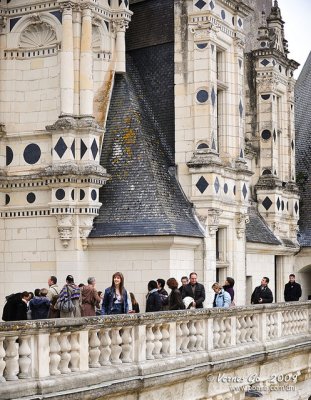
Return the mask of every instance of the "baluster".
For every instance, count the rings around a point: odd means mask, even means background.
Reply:
[[[5,368],[6,364],[4,360],[5,355],[5,351],[3,345],[3,343],[5,339],[4,337],[0,337],[0,382],[5,382],[5,379],[3,375],[3,372]]]
[[[196,337],[196,330],[194,321],[190,321],[189,324],[189,347],[188,345],[190,352],[192,352],[196,350],[195,344],[196,345],[197,338]]]
[[[99,350],[100,342],[98,335],[99,329],[95,329],[90,331],[89,344],[89,356],[90,360],[89,367],[92,368],[96,368],[100,367],[99,359],[100,355],[100,348]]]
[[[122,351],[121,345],[122,341],[122,339],[120,335],[120,328],[115,328],[110,332],[112,332],[112,336],[111,353],[111,360],[113,364],[118,364],[122,363],[121,358],[120,360],[120,355]]]
[[[229,318],[225,318],[224,320],[225,338],[225,346],[228,347],[231,345],[231,336],[232,332],[231,327],[231,319]]]
[[[154,334],[152,329],[153,327],[153,325],[148,325],[146,331],[146,358],[147,360],[151,360],[154,359],[153,352],[155,346],[154,339]]]
[[[20,336],[19,339],[19,368],[20,372],[18,376],[19,376],[20,379],[25,379],[29,378],[29,371],[31,363],[31,359],[30,357],[31,353],[30,344],[29,346],[30,335],[25,335],[27,336]]]
[[[161,352],[162,346],[162,341],[161,343],[162,337],[162,336],[159,325],[156,325],[155,329],[154,327],[154,347],[153,354],[156,359],[161,358],[162,356]]]
[[[70,332],[65,332],[60,334],[60,341],[61,359],[59,367],[62,374],[66,374],[71,372],[70,367],[69,369],[69,364],[71,357],[70,353],[71,347],[68,337],[70,334]]]
[[[79,334],[78,332],[75,332],[71,333],[71,342],[70,340],[71,348],[71,358],[70,363],[71,371],[74,372],[79,371],[80,369],[80,346],[78,336],[79,338]]]
[[[109,334],[110,330],[108,329],[104,329],[102,330],[101,331],[100,350],[100,356],[99,361],[102,366],[105,365],[109,365],[111,364],[110,360],[111,350],[111,339]]]
[[[60,352],[61,348],[58,341],[58,336],[60,336],[60,333],[51,333],[50,336],[50,367],[49,365],[50,371],[50,375],[58,375],[62,372],[58,369],[61,359],[61,357]]]
[[[176,354],[181,354],[182,352],[181,348],[182,340],[182,336],[181,323],[176,323]]]
[[[226,340],[225,325],[223,317],[221,320],[220,318],[219,325],[220,329],[219,334],[220,334],[219,341],[219,346],[222,347],[220,348],[225,347],[225,338]]]
[[[122,350],[122,362],[125,363],[131,363],[132,361],[131,354],[132,356],[132,336],[131,332],[132,328],[130,327],[125,327],[123,328],[122,339],[122,346],[121,344]]]
[[[203,326],[203,322],[199,321],[197,321],[195,322],[196,334],[196,350],[199,351],[204,350],[203,345],[203,332],[204,334]]]
[[[165,357],[169,356],[170,341],[169,340],[170,336],[169,331],[169,326],[167,325],[163,325],[162,328],[161,332],[162,334],[162,353],[163,357]]]
[[[16,336],[12,336],[14,337],[7,337],[6,340],[7,345],[6,350],[6,354],[5,358],[6,366],[4,375],[6,380],[9,381],[16,380],[18,379],[17,374],[19,373],[18,354],[18,345],[15,341],[19,338]]]
[[[213,322],[213,338],[214,347],[215,349],[220,347],[220,320],[215,318]]]
[[[187,323],[189,322],[184,322],[181,324],[182,336],[182,340],[181,349],[183,353],[189,352],[188,346],[189,340],[189,330],[187,326]]]

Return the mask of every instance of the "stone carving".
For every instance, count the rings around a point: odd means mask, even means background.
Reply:
[[[17,375],[19,371],[18,354],[18,348],[16,345],[16,341],[18,338],[18,336],[11,336],[13,337],[8,337],[6,340],[6,353],[5,360],[6,364],[5,373],[5,378],[7,381],[11,381],[16,380],[18,379]]]
[[[218,209],[215,209],[211,208],[209,209],[208,210],[207,224],[209,232],[209,233],[211,237],[215,237],[217,230],[218,232],[219,222],[219,216],[221,215],[222,211]]]
[[[100,355],[100,348],[99,350],[100,345],[100,341],[98,337],[99,328],[94,330],[91,330],[89,334],[90,335],[89,342],[90,349],[89,350],[89,357],[90,361],[89,364],[90,368],[96,368],[100,367],[99,359]]]
[[[59,353],[60,351],[60,346],[58,340],[58,338],[60,335],[59,331],[50,335],[50,347],[49,368],[50,374],[51,376],[56,375],[60,375],[61,373],[59,369],[58,370],[61,359],[61,357]]]
[[[67,248],[70,240],[71,240],[72,236],[73,226],[73,219],[72,215],[66,215],[62,214],[60,215],[56,215],[57,223],[57,227],[60,239],[61,240],[64,247]]]
[[[216,22],[215,20],[211,21],[212,20],[204,20],[206,21],[202,21],[190,23],[189,28],[190,32],[194,35],[194,40],[196,41],[207,40],[211,40],[209,39],[215,40],[217,37],[218,32],[220,31],[220,27]]]
[[[20,48],[26,48],[30,49],[46,47],[51,47],[57,43],[57,38],[56,33],[52,26],[40,20],[40,17],[38,17],[38,20],[30,25],[21,33],[19,45]]]
[[[248,215],[244,213],[238,213],[236,217],[236,222],[237,226],[236,229],[237,237],[238,239],[243,238],[245,231],[245,225],[248,224],[250,220]]]
[[[101,350],[99,361],[102,366],[105,365],[109,365],[111,364],[110,360],[111,350],[111,339],[109,334],[110,330],[108,329],[103,329],[102,331],[101,329],[100,348],[100,352]]]

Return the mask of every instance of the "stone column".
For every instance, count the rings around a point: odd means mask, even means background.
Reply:
[[[74,75],[73,52],[73,32],[72,9],[72,4],[69,2],[63,4],[63,25],[62,40],[61,63],[61,115],[73,115],[74,93]]]
[[[81,34],[81,13],[78,9],[74,11],[73,26],[73,41],[74,63],[74,114],[79,116],[80,106],[79,107],[80,100],[80,56]]]
[[[82,11],[82,23],[81,44],[80,67],[80,115],[91,116],[93,115],[93,87],[92,64],[92,11],[89,5],[85,5]]]
[[[116,72],[121,73],[125,73],[126,71],[126,58],[125,54],[126,50],[125,45],[125,32],[128,26],[128,22],[126,21],[119,21],[115,23],[116,35],[116,42],[115,46],[116,60]]]

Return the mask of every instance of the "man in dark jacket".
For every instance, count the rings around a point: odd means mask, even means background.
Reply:
[[[7,301],[3,309],[3,313],[2,318],[5,321],[10,321],[27,320],[28,301],[30,297],[29,293],[25,291],[21,293],[12,294],[6,297]]]
[[[255,304],[272,303],[273,301],[273,296],[272,291],[268,288],[269,278],[267,277],[263,277],[261,281],[261,286],[256,287],[252,294],[251,299],[251,304]]]
[[[194,272],[192,272],[189,277],[190,279],[190,283],[185,286],[184,287],[182,291],[182,298],[189,297],[191,297],[195,300],[192,304],[193,307],[198,308],[203,308],[203,303],[205,299],[205,289],[203,285],[197,282],[197,274]]]
[[[294,274],[290,274],[289,277],[289,281],[286,285],[285,283],[284,294],[284,298],[286,302],[294,301],[298,301],[302,294],[301,285],[295,281],[295,276]]]

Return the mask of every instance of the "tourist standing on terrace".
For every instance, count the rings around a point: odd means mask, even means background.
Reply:
[[[81,316],[95,316],[96,314],[96,308],[98,308],[100,304],[101,300],[101,299],[95,287],[96,281],[94,277],[89,277],[87,281],[89,285],[84,285],[84,286],[80,288],[81,292]]]
[[[194,302],[192,303],[192,307],[197,308],[203,308],[203,303],[205,299],[205,289],[203,285],[197,282],[197,274],[194,272],[192,272],[189,277],[190,279],[190,283],[186,285],[183,289],[182,294],[182,298],[188,297],[188,296],[193,298]]]
[[[178,283],[176,279],[174,278],[169,278],[167,281],[167,285],[171,290],[171,292],[168,297],[168,309],[171,310],[176,310],[185,309],[185,306],[182,300],[182,296],[181,293],[178,288]]]
[[[124,277],[122,273],[117,272],[112,275],[112,285],[105,289],[104,297],[102,304],[102,315],[126,314],[132,310],[132,306],[130,296],[126,289],[124,287]]]
[[[256,287],[253,292],[251,298],[251,304],[255,304],[272,303],[273,301],[273,296],[272,291],[268,288],[269,278],[267,277],[263,277],[261,281],[261,286]]]

